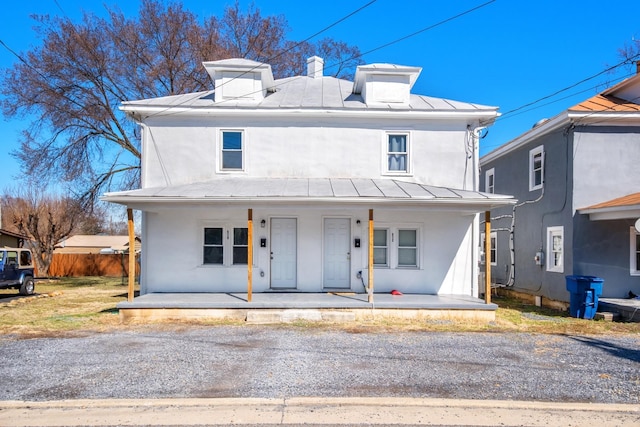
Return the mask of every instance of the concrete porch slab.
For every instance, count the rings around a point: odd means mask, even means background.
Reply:
[[[635,298],[631,299],[607,298],[599,298],[598,303],[598,312],[609,312],[618,313],[623,320],[630,322],[640,322],[640,299]]]
[[[454,319],[472,319],[486,322],[495,320],[496,304],[487,304],[482,300],[468,296],[408,294],[401,295],[381,294],[374,294],[373,303],[368,303],[368,295],[346,292],[304,293],[269,292],[253,294],[249,303],[247,293],[152,293],[137,297],[131,302],[122,302],[117,305],[121,320],[126,321],[136,319],[172,319],[205,318],[242,320],[252,323],[279,323],[299,320],[341,322],[377,317]]]

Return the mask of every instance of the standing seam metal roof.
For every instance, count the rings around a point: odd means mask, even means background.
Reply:
[[[243,178],[224,178],[198,183],[167,187],[157,187],[105,194],[104,200],[123,202],[137,198],[152,199],[160,203],[164,199],[196,200],[209,199],[256,199],[299,198],[304,201],[317,198],[338,200],[342,198],[359,199],[366,198],[382,200],[387,199],[421,200],[446,201],[503,201],[509,203],[515,199],[509,196],[432,186],[413,182],[390,179],[338,178]]]
[[[122,106],[126,108],[145,107],[164,107],[203,108],[207,107],[240,109],[245,108],[272,109],[301,108],[313,108],[353,110],[395,110],[418,111],[467,111],[492,113],[499,108],[496,107],[412,94],[408,105],[391,103],[371,105],[365,104],[361,95],[352,94],[353,82],[332,77],[313,78],[305,76],[298,76],[275,80],[275,92],[268,92],[263,100],[256,102],[252,102],[244,100],[226,100],[214,102],[213,91],[195,93],[124,102]]]

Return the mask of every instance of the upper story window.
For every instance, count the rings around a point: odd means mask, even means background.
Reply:
[[[244,149],[243,132],[235,130],[232,131],[228,130],[221,131],[221,170],[230,171],[236,170],[240,171],[244,169]]]
[[[531,191],[543,188],[544,180],[544,146],[539,146],[529,151],[529,190]]]
[[[634,276],[640,276],[640,232],[636,231],[635,227],[631,227],[630,230],[630,274]]]
[[[485,192],[488,193],[494,193],[495,191],[495,169],[493,168],[491,169],[486,171],[485,176]]]
[[[387,173],[410,173],[409,160],[409,135],[406,133],[389,133],[387,136]]]
[[[557,226],[553,227],[547,227],[547,271],[562,273],[564,272],[564,226]]]

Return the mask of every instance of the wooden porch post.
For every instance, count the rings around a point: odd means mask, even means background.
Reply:
[[[253,228],[252,209],[248,209],[248,263],[248,280],[247,299],[248,303],[252,301],[252,275],[253,253]]]
[[[484,249],[485,253],[485,300],[486,304],[491,304],[491,220],[490,211],[485,211],[485,245]]]
[[[129,250],[129,261],[128,284],[128,300],[129,302],[133,301],[134,297],[134,286],[136,269],[135,268],[135,236],[134,227],[133,212],[131,208],[127,208],[128,226]]]
[[[369,209],[369,246],[368,269],[368,302],[373,304],[373,288],[374,284],[373,279],[374,272],[373,268],[374,258],[374,228],[373,209]]]

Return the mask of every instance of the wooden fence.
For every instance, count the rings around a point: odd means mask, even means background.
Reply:
[[[128,254],[82,254],[54,253],[52,261],[49,270],[49,277],[72,277],[95,276],[120,277],[128,277]],[[136,261],[136,276],[139,275],[139,263]],[[137,261],[140,259],[136,257]]]

